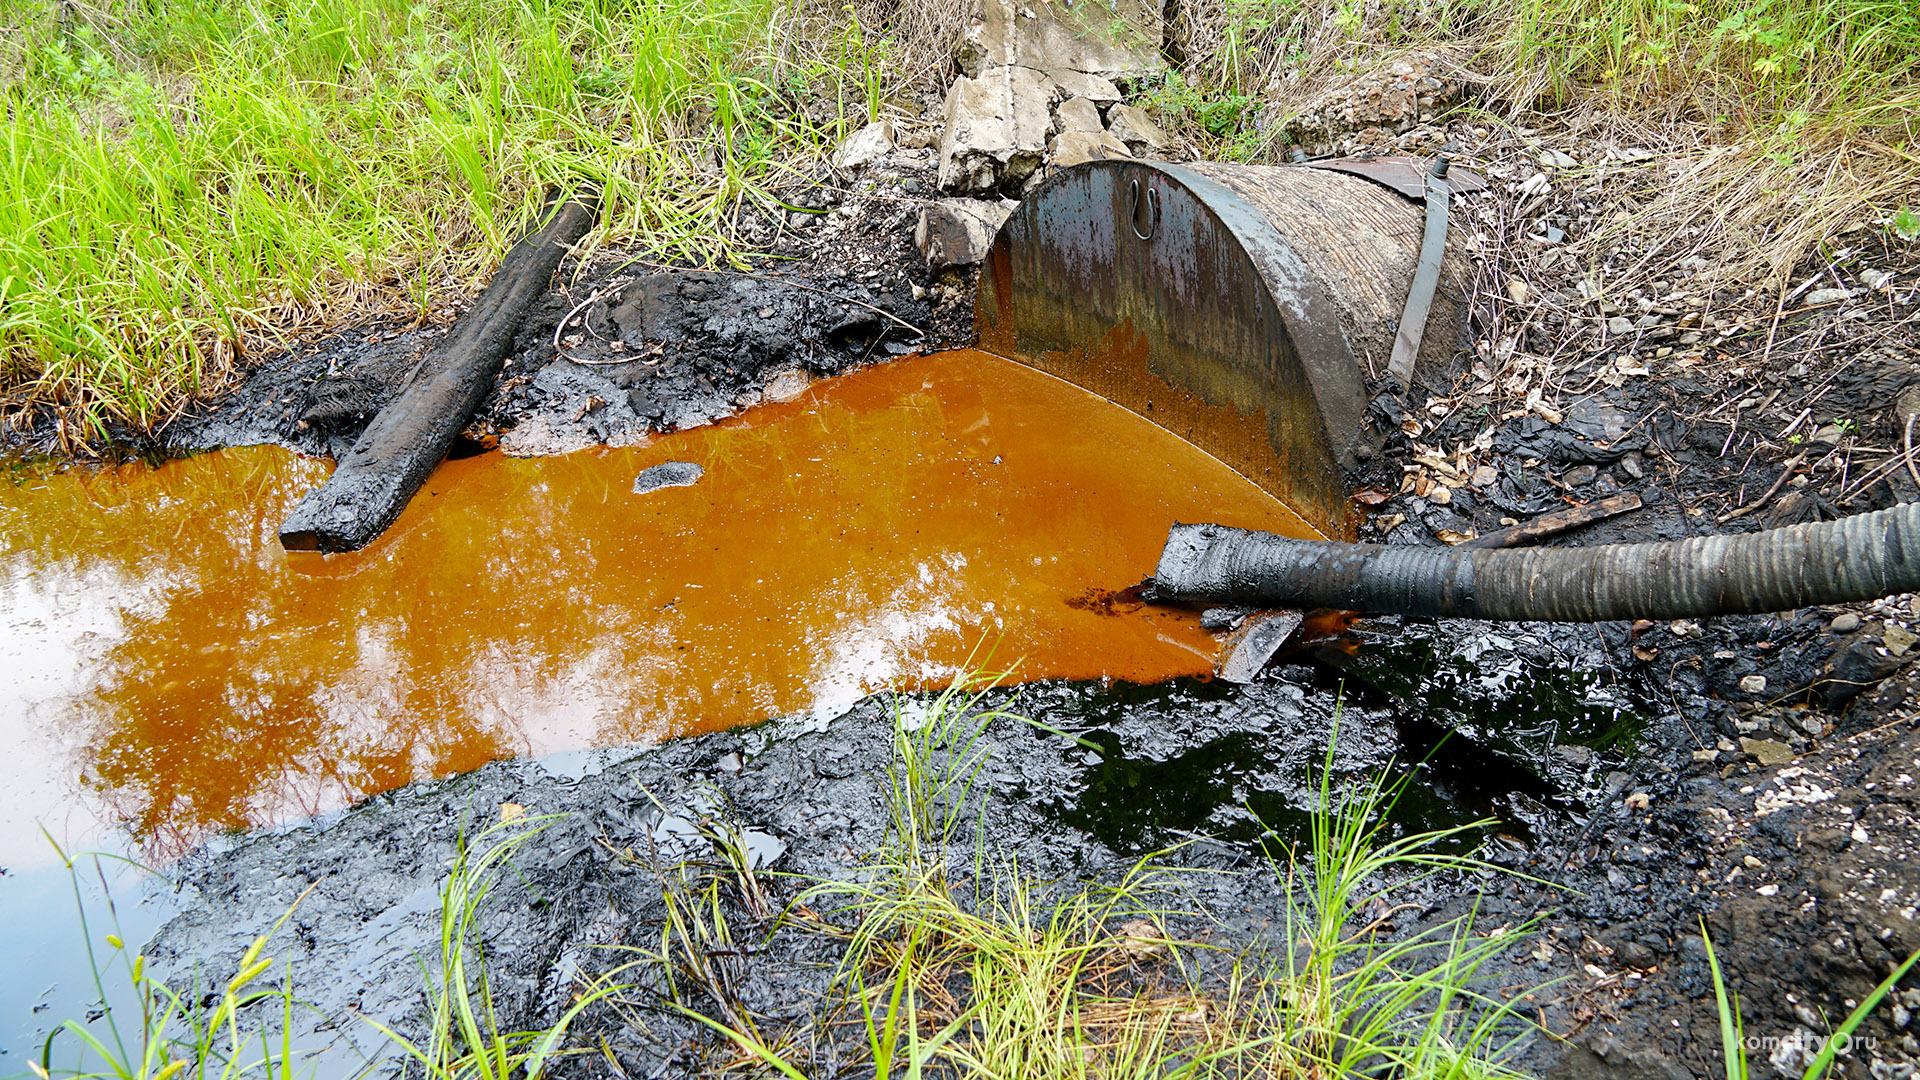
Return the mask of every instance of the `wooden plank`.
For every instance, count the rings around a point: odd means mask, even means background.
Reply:
[[[564,255],[595,224],[598,200],[584,195],[568,201],[510,250],[481,296],[374,419],[325,484],[306,495],[282,525],[279,538],[287,550],[350,551],[365,547],[390,526],[444,456],[495,382],[512,341],[533,302],[545,292]]]

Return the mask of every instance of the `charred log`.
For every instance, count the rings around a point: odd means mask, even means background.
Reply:
[[[287,550],[354,551],[371,542],[396,520],[411,498],[446,453],[496,380],[514,335],[534,301],[542,294],[567,251],[594,225],[598,206],[592,197],[577,197],[562,204],[541,227],[515,244],[482,294],[440,345],[430,352],[394,398],[375,417],[326,483],[306,495],[283,524],[279,537]]]

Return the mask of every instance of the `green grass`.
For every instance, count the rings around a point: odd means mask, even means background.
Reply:
[[[527,220],[547,186],[599,185],[606,197],[606,237],[658,254],[709,260],[724,253],[716,225],[741,198],[761,192],[780,161],[814,153],[850,110],[872,112],[881,89],[868,78],[879,44],[855,27],[815,39],[797,7],[772,0],[187,0],[162,4],[0,0],[0,67],[6,106],[0,142],[0,401],[54,405],[70,443],[101,438],[109,419],[144,428],[224,377],[240,352],[371,307],[407,306],[425,317],[480,281]],[[811,120],[797,106],[822,97],[836,108]]]
[[[1484,863],[1435,850],[1463,829],[1393,838],[1384,821],[1395,793],[1375,783],[1340,793],[1327,786],[1301,850],[1272,867],[1283,886],[1275,901],[1277,954],[1223,948],[1177,935],[1184,872],[1145,859],[1113,884],[1043,883],[1022,869],[1016,854],[975,847],[971,861],[951,862],[968,844],[968,825],[984,812],[973,785],[991,750],[985,726],[1009,715],[989,705],[978,683],[965,680],[921,710],[897,712],[889,796],[893,823],[888,841],[859,875],[808,883],[774,925],[837,937],[845,951],[824,1017],[851,1034],[877,1076],[1085,1080],[1092,1077],[1296,1077],[1387,1073],[1411,1077],[1510,1077],[1502,1059],[1523,1024],[1483,986],[1480,966],[1521,937],[1478,935],[1466,918],[1394,940],[1360,914],[1431,873],[1484,870]],[[796,1080],[828,1071],[782,1030],[769,1030],[728,993],[726,981],[698,972],[700,957],[733,950],[737,935],[722,918],[726,872],[701,877],[698,932],[671,932],[644,962],[666,967],[671,1005],[705,1023],[742,1061]]]
[[[225,983],[209,988],[197,979],[184,991],[149,974],[145,959],[114,934],[104,934],[105,958],[96,950],[84,902],[80,904],[81,920],[102,1011],[88,1023],[67,1019],[51,1033],[30,1070],[40,1080],[291,1080],[314,1075],[320,1063],[297,1044],[296,1019],[309,1011],[296,995],[291,962],[281,964],[281,978],[269,980],[276,960],[268,953],[299,901],[272,928],[252,942]],[[474,838],[461,837],[454,863],[441,890],[439,939],[433,956],[419,958],[428,1007],[419,1042],[370,1019],[395,1053],[395,1060],[372,1062],[357,1075],[392,1075],[438,1080],[537,1080],[548,1062],[563,1054],[567,1031],[582,1012],[621,987],[604,982],[582,987],[557,1021],[545,1030],[519,1031],[501,1026],[477,938],[486,900],[512,855],[553,819],[525,818],[491,827]],[[121,996],[109,992],[108,979],[123,979],[140,1013],[136,1018],[111,1004]],[[77,864],[67,860],[76,882],[76,902],[80,901]]]

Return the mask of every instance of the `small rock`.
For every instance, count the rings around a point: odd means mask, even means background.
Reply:
[[[1065,168],[1091,161],[1130,158],[1131,154],[1127,145],[1106,131],[1088,131],[1070,130],[1061,133],[1050,141],[1048,149],[1048,163],[1055,168]]]
[[[1813,291],[1805,297],[1804,303],[1809,306],[1817,306],[1839,302],[1849,299],[1851,294],[1848,290],[1840,288],[1826,288]]]
[[[1099,105],[1113,104],[1122,100],[1122,95],[1112,81],[1103,77],[1076,70],[1066,69],[1052,69],[1048,72],[1064,94],[1070,97],[1085,98]]]
[[[1623,316],[1615,316],[1607,320],[1606,326],[1608,333],[1614,336],[1624,336],[1632,333],[1634,328],[1632,321]]]
[[[1649,947],[1637,941],[1629,941],[1620,947],[1617,953],[1618,958],[1627,968],[1642,969],[1652,968],[1657,962],[1657,957]]]
[[[1697,749],[1691,752],[1691,757],[1694,762],[1711,762],[1715,760],[1720,751],[1713,748],[1708,748],[1704,749]]]
[[[1739,682],[1739,688],[1743,693],[1754,694],[1761,694],[1766,692],[1768,683],[1766,676],[1758,674],[1742,676]]]
[[[1833,619],[1829,625],[1829,631],[1837,635],[1842,634],[1850,634],[1858,630],[1862,621],[1858,614],[1851,612],[1844,612]]]
[[[1892,285],[1895,275],[1889,271],[1869,268],[1861,271],[1858,276],[1863,285],[1875,291],[1884,291]]]
[[[1539,161],[1542,166],[1563,169],[1568,169],[1578,167],[1578,161],[1569,155],[1557,150],[1546,150],[1540,156]]]
[[[1085,97],[1074,97],[1062,103],[1055,112],[1057,132],[1100,132],[1104,130],[1098,106],[1093,100]]]
[[[1258,609],[1250,607],[1236,606],[1208,608],[1202,612],[1200,621],[1202,629],[1213,631],[1229,630],[1238,625],[1241,620]]]
[[[1632,451],[1621,457],[1621,467],[1630,477],[1636,480],[1644,478],[1645,473],[1642,456],[1639,451]]]
[[[1883,631],[1882,640],[1891,655],[1897,657],[1904,656],[1920,638],[1912,632],[1899,626],[1889,625]]]
[[[1011,213],[1012,203],[970,199],[946,199],[922,210],[914,232],[914,242],[934,272],[975,265],[983,261],[998,230]]]
[[[736,751],[725,753],[718,761],[716,766],[721,772],[730,773],[739,773],[743,768],[744,762],[741,754]]]
[[[1763,766],[1771,767],[1785,764],[1794,760],[1795,755],[1787,745],[1779,741],[1748,738],[1742,738],[1739,743],[1743,751],[1754,758]],[[1752,865],[1756,867],[1760,864],[1756,859]]]
[[[1518,189],[1520,194],[1528,196],[1540,195],[1551,191],[1551,184],[1544,173],[1535,173],[1522,183]]]
[[[884,119],[866,125],[839,145],[832,156],[832,163],[835,169],[842,171],[852,171],[866,167],[885,155],[895,145],[892,124]]]
[[[1109,112],[1107,119],[1109,132],[1137,152],[1150,151],[1164,151],[1170,144],[1168,137],[1143,109],[1129,105],[1116,105]]]
[[[636,494],[643,494],[669,487],[692,486],[704,475],[704,468],[695,462],[670,461],[643,470],[635,479],[632,490]]]
[[[1587,485],[1593,482],[1597,474],[1597,467],[1590,465],[1582,465],[1568,470],[1564,475],[1564,482],[1569,486],[1578,487]]]
[[[1551,225],[1547,225],[1544,230],[1544,237],[1547,243],[1552,244],[1560,244],[1565,240],[1566,236],[1565,232],[1561,229]]]

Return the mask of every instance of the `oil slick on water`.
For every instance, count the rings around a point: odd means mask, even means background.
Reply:
[[[902,360],[814,386],[801,398],[636,448],[522,460],[487,454],[443,463],[390,534],[365,552],[334,557],[282,552],[274,535],[285,512],[328,468],[269,447],[231,450],[150,468],[67,472],[0,488],[0,579],[8,598],[0,623],[0,758],[0,866],[47,862],[35,819],[82,843],[93,828],[129,831],[152,857],[175,855],[213,830],[252,827],[331,809],[368,794],[508,756],[641,743],[794,713],[832,714],[874,689],[935,684],[967,661],[1019,666],[1020,677],[1153,681],[1210,671],[1216,644],[1191,615],[1086,602],[1150,574],[1169,522],[1205,520],[1312,535],[1284,506],[1214,460],[1142,419],[1048,376],[974,352]],[[638,474],[670,460],[702,466],[697,483],[634,494]]]

